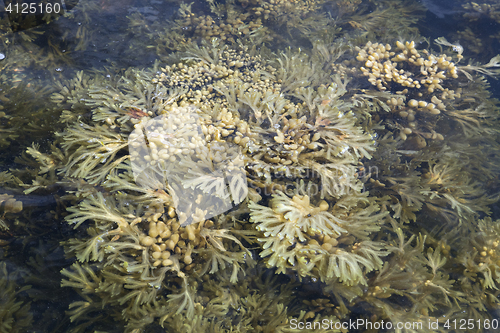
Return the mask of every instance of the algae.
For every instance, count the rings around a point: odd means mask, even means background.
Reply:
[[[154,9],[135,8],[128,13],[126,32],[140,33],[143,39],[129,42],[123,67],[110,62],[107,68],[76,71],[45,88],[31,91],[15,77],[18,66],[30,67],[29,61],[13,60],[9,52],[1,75],[15,84],[0,91],[2,145],[12,145],[18,134],[6,129],[11,124],[51,139],[42,146],[21,140],[24,153],[16,160],[17,166],[0,179],[9,192],[0,192],[2,231],[6,256],[46,234],[48,251],[61,242],[67,257],[58,264],[57,284],[45,288],[59,292],[75,292],[63,323],[43,326],[48,330],[87,331],[120,331],[225,332],[292,332],[298,322],[311,331],[346,332],[341,323],[359,319],[376,324],[416,323],[414,328],[386,328],[390,332],[446,332],[446,323],[468,319],[490,323],[498,306],[498,222],[492,211],[498,201],[498,101],[491,96],[487,76],[498,76],[498,56],[479,62],[470,57],[471,44],[424,39],[416,26],[425,9],[411,1],[249,1],[180,3],[170,22],[146,15]],[[93,38],[89,26],[100,5],[91,0],[59,20],[85,22],[80,29],[65,33],[62,40],[76,40],[70,52],[84,54]],[[57,124],[27,126],[17,115],[26,109],[38,112],[29,95],[51,97],[46,117],[58,118]],[[50,207],[38,224],[30,218],[42,208],[25,205],[24,194],[53,196]],[[15,300],[21,295],[8,283],[9,300],[23,316],[30,318],[28,307]],[[45,273],[49,260],[30,252],[29,269]],[[33,54],[43,64],[58,56],[62,44]],[[128,67],[133,58],[156,52],[156,61]],[[34,293],[44,287],[31,275]],[[62,227],[56,236],[43,229]],[[34,304],[45,304],[46,300],[32,296]],[[313,327],[325,319],[329,326]],[[428,323],[438,321],[438,328],[429,328]],[[359,331],[372,332],[365,324]]]

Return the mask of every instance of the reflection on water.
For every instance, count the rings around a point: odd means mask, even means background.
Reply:
[[[171,0],[134,1],[82,0],[73,2],[4,0],[0,13],[0,332],[297,332],[437,332],[496,331],[498,326],[499,223],[498,100],[500,4],[496,1],[324,0],[252,0],[183,2]]]

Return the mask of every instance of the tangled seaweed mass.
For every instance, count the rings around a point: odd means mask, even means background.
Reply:
[[[149,66],[79,71],[49,87],[32,89],[33,100],[42,95],[51,95],[47,113],[58,120],[44,146],[33,144],[6,128],[32,127],[32,133],[44,133],[41,125],[27,125],[15,108],[25,87],[17,75],[31,62],[13,59],[12,54],[26,50],[28,44],[19,43],[5,55],[1,76],[17,84],[0,88],[0,145],[22,146],[24,151],[16,161],[19,167],[0,173],[1,235],[23,236],[27,247],[44,226],[64,225],[53,243],[62,244],[67,259],[52,290],[76,291],[78,299],[69,304],[64,330],[73,332],[112,331],[141,332],[294,332],[293,323],[329,322],[317,332],[348,332],[343,323],[362,319],[387,330],[358,327],[359,332],[448,332],[450,323],[468,319],[485,324],[474,331],[481,332],[493,324],[499,307],[500,267],[500,223],[493,210],[499,199],[499,102],[490,95],[488,79],[500,75],[500,54],[480,64],[469,58],[468,43],[451,42],[443,37],[431,41],[421,36],[416,24],[426,9],[412,1],[317,1],[253,0],[180,4],[168,24],[160,19],[149,21],[145,9],[129,11],[127,33],[140,33],[142,38],[130,42],[130,49],[154,51],[157,60]],[[48,275],[45,253],[52,243],[44,240],[24,271],[16,272],[3,262],[0,266],[0,284],[7,303],[0,304],[0,331],[19,332],[39,318],[30,314],[30,298],[42,305],[36,295],[43,285],[26,271],[38,269]],[[51,210],[42,216],[37,226],[28,220],[39,208],[25,200],[25,194],[54,197]],[[81,19],[106,6],[91,1],[61,19]],[[479,4],[463,2],[461,9],[449,14],[473,19]],[[84,50],[88,46],[83,25],[72,52]],[[5,259],[16,244],[1,240]],[[36,114],[38,103],[22,105]],[[57,56],[39,51],[39,57]],[[414,323],[399,329],[397,323]],[[387,25],[388,16],[397,28]],[[46,331],[58,329],[47,324]],[[23,278],[27,286],[18,288]]]

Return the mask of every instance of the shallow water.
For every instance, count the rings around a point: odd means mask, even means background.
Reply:
[[[498,277],[493,273],[493,286],[484,287],[482,273],[473,278],[465,273],[491,257],[490,270],[500,269],[495,250],[500,218],[498,172],[498,132],[499,64],[479,71],[463,69],[474,76],[469,81],[460,69],[455,82],[449,75],[444,88],[463,92],[434,118],[420,106],[415,127],[404,109],[418,93],[415,87],[403,94],[394,81],[386,85],[395,98],[408,94],[407,100],[394,104],[359,69],[371,60],[355,60],[367,42],[396,45],[396,41],[415,41],[416,49],[450,56],[458,66],[487,64],[500,50],[500,5],[495,1],[472,2],[462,1],[295,1],[283,6],[288,1],[222,1],[214,8],[209,1],[196,1],[189,10],[178,1],[82,0],[64,4],[64,13],[46,13],[56,2],[38,0],[35,9],[45,11],[44,15],[20,15],[14,1],[0,4],[0,230],[0,332],[195,332],[203,327],[204,331],[295,332],[290,321],[315,323],[323,319],[384,321],[440,320],[440,331],[479,331],[478,325],[498,318]],[[70,223],[72,215],[85,210],[78,203],[99,196],[124,218],[146,216],[154,203],[141,201],[137,187],[109,189],[113,172],[123,176],[127,168],[118,162],[100,177],[81,171],[80,166],[98,159],[94,170],[105,169],[110,161],[126,157],[128,148],[106,156],[114,148],[105,141],[110,132],[83,140],[69,132],[72,127],[99,126],[117,135],[120,145],[142,117],[153,117],[161,93],[147,91],[148,84],[161,82],[168,88],[185,79],[187,89],[198,89],[180,65],[174,72],[172,64],[193,64],[182,58],[194,54],[188,45],[239,48],[250,54],[240,66],[233,61],[232,68],[259,82],[280,77],[266,66],[278,67],[288,49],[290,59],[299,53],[325,67],[311,66],[315,78],[301,72],[289,82],[275,80],[289,104],[272,109],[278,116],[253,123],[252,108],[235,107],[231,112],[252,124],[257,144],[247,149],[230,135],[217,137],[243,149],[250,192],[258,188],[263,210],[274,205],[278,191],[290,183],[301,196],[301,205],[314,207],[307,216],[338,208],[335,204],[354,193],[368,193],[372,201],[356,204],[356,210],[374,205],[387,214],[354,235],[339,236],[339,249],[352,249],[364,241],[382,242],[386,247],[380,261],[422,275],[422,285],[407,287],[396,278],[384,280],[382,264],[371,270],[362,265],[361,279],[352,275],[352,285],[334,277],[323,284],[319,266],[305,273],[297,262],[288,264],[280,275],[262,252],[266,247],[265,221],[257,221],[257,208],[231,196],[235,207],[214,223],[233,228],[234,236],[195,236],[219,241],[218,246],[255,259],[255,267],[243,260],[239,283],[229,283],[231,263],[224,274],[205,273],[205,279],[192,272],[209,260],[203,249],[191,249],[188,227],[182,246],[172,245],[172,257],[182,257],[179,270],[158,284],[149,279],[145,289],[158,289],[158,295],[141,304],[141,311],[129,314],[133,301],[112,299],[130,292],[138,273],[126,268],[141,256],[127,247],[122,256],[110,258],[126,235],[111,232],[112,221],[96,230],[109,232],[95,247],[109,240],[112,248],[103,249],[101,260],[79,258],[89,280],[62,287],[60,281],[72,279],[60,271],[75,272],[76,255],[68,248],[92,236],[93,219]],[[318,183],[318,174],[266,176],[252,168],[261,159],[251,150],[296,143],[286,132],[283,118],[300,119],[296,115],[279,116],[282,110],[302,107],[299,88],[321,89],[330,86],[340,72],[350,81],[342,98],[353,103],[343,109],[341,103],[332,115],[348,118],[360,128],[359,141],[330,151],[314,162],[328,164],[330,156],[354,158],[333,182],[343,189],[326,194],[299,192],[299,178]],[[197,305],[195,321],[180,304],[178,313],[162,312],[169,296],[182,289],[185,271]],[[397,259],[397,226],[402,227],[414,250],[419,234],[428,236],[412,267],[410,258]],[[320,228],[310,227],[309,241],[298,240],[286,251],[326,242]],[[447,262],[434,272],[427,265],[424,275],[420,257],[426,259],[439,248]],[[205,80],[204,94],[222,104],[232,94]],[[314,118],[307,113],[306,127],[311,131],[331,125],[328,116]],[[380,98],[392,111],[374,106],[370,112],[354,103]],[[251,305],[237,285],[269,298]],[[106,263],[123,273],[120,288],[110,292],[113,279]],[[445,326],[447,320],[473,319],[473,329]],[[158,251],[148,249],[150,239],[137,238],[135,243],[153,258]],[[471,295],[483,295],[484,309],[461,300]],[[284,164],[286,153],[280,150],[282,159],[269,155],[268,164],[296,165],[295,159]],[[320,95],[311,108],[329,108],[333,100]],[[450,304],[450,318],[443,306],[446,297],[461,304],[464,315]],[[446,276],[448,293],[437,285],[424,289],[438,277]],[[419,302],[431,302],[415,316],[403,317]],[[332,130],[335,144],[356,135]],[[170,190],[163,179],[163,188],[150,187],[157,199]],[[181,220],[167,206],[160,218]],[[162,262],[150,267],[152,273],[175,265]],[[478,230],[479,220],[491,216],[491,226]],[[288,316],[277,312],[273,299],[288,309]],[[179,162],[176,171],[191,176],[189,167]],[[78,154],[92,145],[95,150],[88,159]],[[379,288],[393,287],[387,297],[377,296]],[[453,46],[435,44],[434,39],[444,36]],[[161,68],[172,65],[172,71],[163,82]],[[421,100],[431,104],[432,91],[425,90]],[[362,150],[369,133],[373,139],[366,154]],[[112,110],[118,116],[103,117],[98,110]],[[457,45],[463,46],[463,59],[457,61]],[[476,246],[491,244],[494,255]],[[145,218],[139,230],[151,233]],[[210,313],[202,312],[215,304],[220,307]],[[233,183],[226,173],[223,187]],[[368,332],[366,326],[348,332]],[[288,323],[271,321],[275,318],[287,318]],[[345,209],[345,218],[358,214]],[[377,177],[362,170],[376,169]],[[212,283],[221,289],[201,288]],[[260,234],[246,237],[242,230]],[[464,254],[475,249],[477,258]],[[261,70],[272,74],[251,76]],[[216,165],[231,164],[233,157]],[[404,202],[403,214],[396,208]],[[394,332],[390,328],[373,331]],[[286,69],[291,72],[298,61]],[[417,332],[432,332],[424,327]],[[261,105],[273,105],[270,99]],[[459,113],[470,108],[472,113]]]

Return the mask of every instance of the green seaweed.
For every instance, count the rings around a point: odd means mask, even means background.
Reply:
[[[498,308],[499,262],[497,256],[499,221],[492,219],[492,209],[498,201],[498,101],[491,96],[486,76],[497,76],[498,58],[480,64],[467,57],[468,46],[437,39],[435,45],[421,37],[415,25],[425,9],[409,1],[281,1],[251,0],[181,4],[170,22],[152,20],[135,7],[129,11],[127,33],[141,33],[141,41],[130,41],[127,57],[156,51],[158,58],[151,66],[78,71],[44,89],[31,89],[13,68],[28,66],[32,58],[13,60],[10,53],[1,75],[16,84],[0,90],[0,145],[18,144],[24,151],[15,162],[26,168],[0,173],[1,240],[11,256],[11,239],[24,237],[23,246],[48,232],[41,229],[61,223],[64,228],[51,241],[63,244],[68,263],[61,264],[61,290],[76,291],[61,326],[73,332],[122,330],[128,332],[164,330],[174,332],[294,332],[293,323],[339,323],[359,319],[380,323],[439,321],[440,327],[430,331],[444,332],[446,320],[489,320]],[[83,21],[81,29],[66,32],[63,39],[77,38],[71,52],[83,52],[92,38],[92,13],[113,4],[91,1],[62,19]],[[21,188],[25,194],[53,196],[54,201],[42,223],[27,222],[37,208],[16,205]],[[46,116],[59,120],[48,129],[37,122],[27,122],[18,115],[27,109],[38,117],[37,99],[52,96]],[[44,145],[16,141],[20,128],[51,139]],[[14,307],[29,318],[28,308],[15,299],[23,296],[8,283],[5,289]],[[49,53],[39,49],[33,56],[43,62],[59,55],[59,44]],[[44,259],[39,254],[28,260],[33,270],[43,271]],[[346,329],[309,326],[303,331],[342,332]],[[404,328],[400,332],[428,332],[430,328]],[[181,211],[179,201],[189,207]]]

